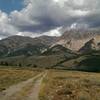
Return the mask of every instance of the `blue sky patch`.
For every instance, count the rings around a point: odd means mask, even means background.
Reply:
[[[18,10],[18,11],[22,9],[24,7],[23,0],[0,0],[0,10],[4,12],[9,13],[14,10]]]

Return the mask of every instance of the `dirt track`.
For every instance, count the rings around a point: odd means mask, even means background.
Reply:
[[[14,85],[10,87],[4,91],[2,93],[0,96],[0,100],[38,100],[38,96],[40,88],[40,87],[43,77],[45,77],[46,73],[42,73],[32,78],[27,80],[27,81],[22,82],[16,85]]]

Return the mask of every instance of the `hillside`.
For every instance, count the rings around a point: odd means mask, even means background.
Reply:
[[[59,45],[52,47],[48,49],[41,54],[40,52],[35,52],[36,47],[35,46],[33,50],[33,47],[31,52],[35,54],[31,55],[30,55],[25,52],[27,51],[23,51],[15,52],[11,55],[8,57],[7,57],[0,59],[0,63],[1,65],[5,65],[8,64],[6,65],[19,66],[33,67],[44,68],[52,68],[57,64],[65,60],[68,60],[73,58],[77,56],[77,54],[70,50],[60,45]],[[21,55],[21,53],[23,53],[26,55]],[[25,49],[26,48],[22,49],[25,50]],[[14,55],[15,54],[17,55]]]
[[[66,55],[69,54],[76,54],[71,50],[70,49],[63,47],[65,46],[60,45],[56,45],[54,46],[53,46],[46,50],[43,54],[44,55],[53,55],[66,54]]]
[[[55,41],[56,41],[57,38],[56,37],[42,36],[37,38],[33,38],[21,36],[12,36],[5,39],[1,40],[0,41],[0,56],[5,57],[3,56],[15,55],[15,56],[19,54],[18,53],[20,54],[19,55],[23,53],[20,53],[21,52],[26,53],[26,51],[29,52],[31,51],[39,53],[38,52],[40,53],[42,50],[39,50],[43,48],[43,50],[47,48],[49,46]],[[33,51],[32,49],[33,47]]]
[[[92,38],[92,39],[85,43],[85,44],[79,51],[79,52],[84,53],[91,52],[92,50],[96,50],[97,48],[97,44],[94,38]]]
[[[25,44],[25,46],[21,47],[17,49],[17,47],[14,51],[10,52],[7,56],[9,57],[14,56],[22,56],[20,55],[29,56],[35,55],[33,56],[38,55],[40,55],[44,50],[48,48],[49,47],[41,43],[35,45],[29,44]]]
[[[74,59],[69,60],[59,64],[59,66],[63,66],[64,69],[77,70],[90,71],[91,72],[92,71],[96,72],[100,72],[100,66],[99,68],[100,64],[100,49],[99,51],[95,51],[95,50],[91,52],[90,52],[87,54],[81,55],[77,57]]]

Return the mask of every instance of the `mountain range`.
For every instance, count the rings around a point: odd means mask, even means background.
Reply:
[[[15,55],[15,56],[20,55],[24,53],[24,54],[30,52],[30,54],[39,54],[39,52],[41,52],[46,49],[55,42],[56,42],[56,37],[42,36],[38,38],[33,38],[21,36],[19,36],[15,35],[17,36],[12,36],[7,38],[0,41],[0,49],[1,47],[0,51],[0,55],[2,56]]]
[[[87,68],[90,70],[91,68],[94,69],[96,70],[96,69],[100,70],[100,68],[96,68],[100,65],[99,61],[100,57],[100,36],[99,31],[93,31],[95,30],[90,31],[76,30],[69,30],[65,31],[63,35],[59,37],[42,36],[34,38],[21,36],[13,36],[0,40],[0,63],[1,65],[20,66],[36,67],[40,67],[45,68],[43,67],[49,68],[53,68],[70,69],[74,69],[81,70],[81,69],[85,70]],[[93,68],[92,67],[92,66],[89,68],[85,66],[90,66],[92,61],[95,61],[95,58],[97,62],[96,63],[97,65],[94,64],[95,62],[92,64],[94,65]]]

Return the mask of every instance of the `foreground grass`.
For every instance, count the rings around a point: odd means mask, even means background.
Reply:
[[[46,77],[45,77],[41,86],[41,88],[39,96],[40,100],[100,100],[100,73],[90,73],[86,72],[70,71],[48,71],[48,73]]]
[[[40,70],[25,69],[14,68],[0,68],[0,92],[4,90],[10,86],[18,83],[22,81],[24,81],[35,76],[36,75],[40,73]]]

